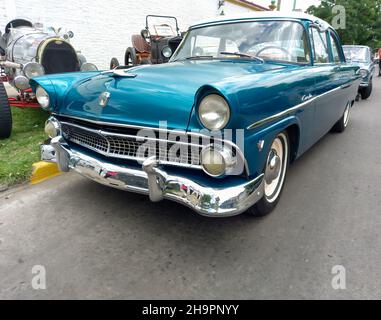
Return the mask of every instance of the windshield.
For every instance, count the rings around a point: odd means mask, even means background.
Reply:
[[[344,53],[347,60],[359,62],[369,62],[370,58],[368,48],[364,47],[343,47]]]
[[[303,26],[297,22],[281,21],[256,21],[252,22],[247,22],[233,23],[203,27],[191,30],[187,34],[184,40],[178,50],[172,58],[171,61],[191,59],[222,59],[231,58],[242,59],[259,58],[265,60],[271,60],[298,63],[308,63],[310,59],[306,35]]]

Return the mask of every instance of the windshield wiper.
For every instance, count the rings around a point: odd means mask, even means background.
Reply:
[[[251,55],[243,53],[237,52],[220,52],[221,55],[233,55],[245,58],[248,58],[256,60],[262,63],[266,62],[263,59],[256,56]]]
[[[215,57],[211,55],[200,55],[198,56],[191,56],[184,59],[188,60],[192,60],[207,59],[212,59]]]

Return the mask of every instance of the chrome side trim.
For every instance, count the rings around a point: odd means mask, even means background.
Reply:
[[[52,139],[51,145],[42,145],[42,154],[49,154],[52,146],[54,148],[58,165],[62,171],[67,171],[72,170],[90,179],[107,186],[123,190],[149,195],[152,201],[159,201],[163,199],[167,199],[178,202],[189,207],[198,213],[205,216],[212,217],[222,217],[233,216],[242,213],[252,206],[263,197],[264,187],[263,174],[253,179],[225,188],[211,188],[206,185],[202,185],[185,177],[170,175],[161,168],[159,162],[152,158],[146,160],[143,164],[141,169],[135,168],[131,168],[104,162],[67,147],[62,137],[59,136]]]
[[[256,122],[247,127],[248,131],[263,125],[277,120],[289,115],[311,103],[320,98],[324,96],[332,93],[342,89],[342,86],[335,88],[317,96],[302,96],[308,98],[307,100],[295,106],[285,110],[276,114],[263,119]]]

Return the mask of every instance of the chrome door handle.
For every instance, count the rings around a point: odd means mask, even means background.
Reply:
[[[303,103],[304,102],[309,100],[312,99],[313,95],[311,94],[307,94],[309,95],[303,95],[302,98]]]

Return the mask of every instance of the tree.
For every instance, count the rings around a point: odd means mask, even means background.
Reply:
[[[342,40],[343,44],[349,44],[366,45],[374,49],[381,47],[381,0],[322,0],[320,6],[311,6],[307,9],[307,13],[311,14],[331,23],[335,16],[332,9],[336,5],[340,5],[345,8],[346,28],[337,30]]]

